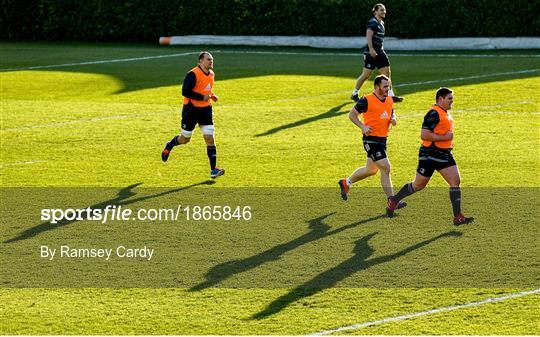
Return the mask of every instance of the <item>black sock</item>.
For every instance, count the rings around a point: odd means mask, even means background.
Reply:
[[[452,204],[453,212],[454,216],[461,214],[461,192],[460,187],[450,187],[450,199]]]
[[[166,146],[166,149],[170,151],[175,146],[180,145],[180,144],[177,139],[178,137],[179,136],[175,136],[171,139],[172,140],[168,142]]]
[[[209,159],[211,170],[215,169],[217,160],[217,153],[216,146],[214,145],[210,146],[209,144],[207,147],[207,154]]]
[[[409,184],[405,184],[395,196],[395,197],[398,201],[414,193],[415,192],[413,188],[412,183],[407,183]]]

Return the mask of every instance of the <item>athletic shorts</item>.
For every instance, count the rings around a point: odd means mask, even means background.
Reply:
[[[382,53],[378,53],[376,58],[375,59],[368,53],[364,53],[364,68],[370,69],[372,70],[376,68],[379,69],[385,67],[390,66],[390,63],[388,58],[385,52],[383,51]]]
[[[423,176],[427,177],[431,177],[436,169],[438,171],[452,166],[457,165],[455,160],[450,150],[439,149],[431,147],[427,147],[421,146],[419,152],[419,158],[417,172]]]
[[[382,159],[387,158],[386,149],[386,137],[364,136],[363,139],[363,145],[368,157],[372,159],[374,162]]]
[[[182,113],[181,128],[186,131],[193,131],[196,125],[199,124],[199,126],[204,125],[213,125],[213,119],[212,106],[202,107],[195,107],[191,104],[183,105]]]

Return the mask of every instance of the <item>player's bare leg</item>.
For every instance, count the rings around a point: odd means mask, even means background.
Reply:
[[[384,75],[388,77],[390,80],[390,85],[389,96],[393,97],[394,102],[401,102],[403,101],[403,97],[397,96],[394,93],[392,89],[391,72],[390,66],[386,66],[379,69],[379,72]]]
[[[390,197],[394,195],[390,172],[391,170],[391,165],[387,157],[382,159],[377,161],[376,160],[375,164],[380,171],[381,173],[380,179],[382,188],[387,196],[388,197]]]
[[[374,175],[378,172],[378,168],[374,161],[370,158],[368,156],[366,163],[366,165],[357,169],[351,174],[349,178],[351,185],[370,176]]]
[[[373,69],[363,68],[363,70],[359,77],[357,79],[355,87],[352,94],[351,99],[356,102],[359,98],[359,91],[365,81],[370,78],[373,72]]]
[[[431,178],[432,177],[426,177],[416,172],[416,175],[414,180],[411,184],[414,191],[415,192],[417,192],[425,188],[429,182]]]
[[[338,183],[340,187],[341,192],[341,196],[343,200],[348,200],[348,195],[350,188],[354,183],[373,175],[377,173],[378,169],[372,159],[368,157],[366,163],[366,165],[357,169],[347,178],[339,180]]]

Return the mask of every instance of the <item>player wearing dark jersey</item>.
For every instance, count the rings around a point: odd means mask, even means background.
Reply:
[[[374,16],[368,21],[367,26],[366,35],[367,45],[364,50],[364,67],[362,72],[357,81],[351,97],[355,102],[359,99],[359,91],[364,82],[370,78],[375,68],[379,69],[379,73],[386,75],[389,79],[391,78],[390,63],[387,55],[384,50],[385,25],[383,20],[386,14],[386,9],[384,5],[379,3],[373,7],[372,11]],[[401,102],[404,98],[397,96],[395,96],[391,88],[388,95],[393,97],[394,102]]]
[[[224,174],[225,170],[216,166],[217,158],[217,153],[214,136],[214,129],[212,111],[212,101],[217,102],[218,98],[212,91],[214,83],[213,58],[211,54],[207,52],[202,52],[199,56],[199,60],[198,65],[189,71],[184,79],[182,87],[183,103],[181,127],[181,131],[180,135],[174,136],[165,146],[161,154],[163,161],[167,161],[171,151],[176,146],[188,143],[190,140],[194,129],[197,124],[199,125],[205,141],[207,145],[207,153],[210,164],[210,176],[214,179]]]
[[[389,217],[393,217],[394,211],[397,207],[400,200],[414,193],[423,189],[428,183],[436,169],[450,186],[450,200],[452,205],[455,226],[472,222],[474,218],[464,216],[461,209],[460,173],[451,151],[454,147],[453,140],[454,120],[448,111],[452,106],[454,97],[451,89],[442,87],[436,92],[436,102],[425,116],[421,133],[422,144],[419,151],[419,160],[416,175],[414,181],[403,186],[396,196],[389,198],[386,211]]]
[[[390,173],[391,165],[387,157],[386,150],[386,141],[390,125],[396,126],[397,122],[393,108],[394,104],[392,97],[388,97],[389,85],[389,79],[384,75],[380,75],[375,78],[374,85],[374,92],[359,99],[349,113],[349,117],[352,122],[362,130],[364,148],[367,153],[367,160],[365,166],[357,169],[347,178],[338,181],[343,199],[347,201],[350,188],[354,183],[375,174],[380,170],[381,172],[381,185],[388,198],[393,196],[393,190]],[[400,203],[400,208],[405,206],[405,203]],[[361,114],[363,117],[363,123],[359,117]]]

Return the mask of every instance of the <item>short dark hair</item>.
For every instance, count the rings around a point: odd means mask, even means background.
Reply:
[[[210,53],[206,51],[204,51],[200,53],[199,56],[198,60],[200,61],[202,59],[207,55],[210,55]]]
[[[372,13],[375,13],[380,7],[384,7],[385,6],[381,3],[376,3],[378,4],[375,4],[372,10]]]
[[[444,98],[449,94],[454,93],[452,92],[454,91],[449,88],[445,87],[441,87],[437,90],[436,95],[436,101],[438,101],[439,97],[443,97]]]
[[[380,86],[380,85],[383,80],[389,81],[389,79],[386,75],[381,74],[377,76],[376,75],[374,82],[374,86]]]

